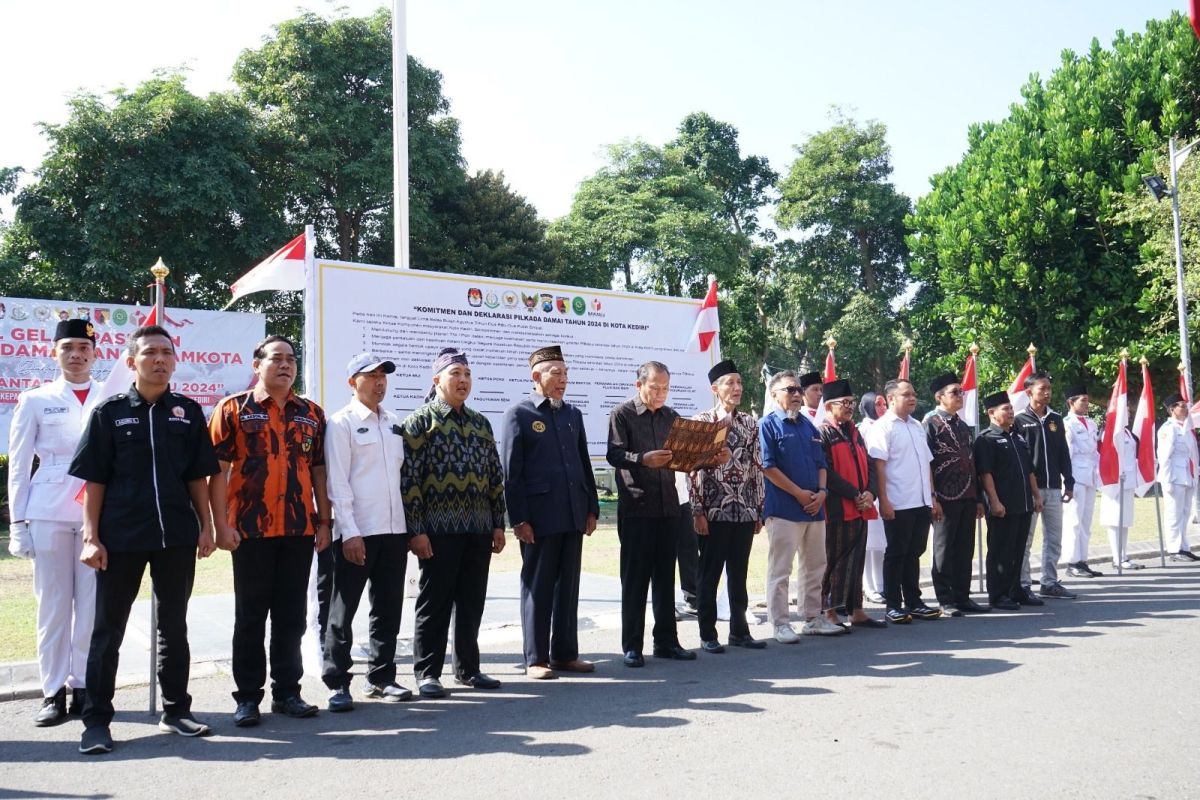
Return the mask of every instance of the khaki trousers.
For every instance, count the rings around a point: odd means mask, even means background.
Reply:
[[[797,607],[802,619],[809,621],[823,611],[821,600],[821,583],[826,565],[825,536],[825,521],[795,522],[776,517],[768,517],[765,522],[769,542],[767,585],[768,612],[772,625],[779,626],[789,623],[788,600],[790,578],[793,566],[799,556]]]

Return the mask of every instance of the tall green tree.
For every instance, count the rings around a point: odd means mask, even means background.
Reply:
[[[1141,176],[1153,171],[1169,135],[1196,136],[1200,99],[1200,47],[1184,15],[1174,13],[1169,20],[1148,22],[1145,34],[1117,34],[1109,50],[1094,41],[1086,54],[1065,51],[1060,66],[1044,81],[1034,74],[1021,90],[1022,99],[1002,121],[971,126],[963,160],[933,178],[931,191],[920,200],[910,223],[915,272],[923,281],[937,285],[938,299],[931,309],[954,342],[953,362],[962,359],[971,340],[979,342],[983,385],[1003,385],[1025,358],[1024,350],[1030,340],[1039,347],[1038,364],[1062,380],[1110,376],[1117,351],[1139,342],[1162,348],[1162,323],[1141,267],[1146,232],[1142,223],[1125,215],[1130,204],[1125,198],[1142,193]],[[1163,358],[1163,368],[1174,363],[1177,356]]]

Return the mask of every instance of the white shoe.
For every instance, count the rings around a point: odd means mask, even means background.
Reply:
[[[785,644],[795,643],[799,641],[799,637],[790,624],[784,624],[775,626],[774,638],[779,642]]]
[[[831,622],[824,616],[819,615],[808,621],[804,625],[801,630],[801,635],[838,635],[846,633],[846,629],[841,626]]]

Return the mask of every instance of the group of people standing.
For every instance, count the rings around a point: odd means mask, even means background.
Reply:
[[[444,697],[442,675],[452,625],[454,682],[485,691],[501,684],[481,670],[478,641],[491,558],[505,548],[508,525],[521,546],[521,608],[525,673],[541,681],[596,668],[579,653],[577,614],[583,540],[595,530],[600,511],[582,413],[564,399],[570,370],[559,346],[542,347],[529,356],[530,394],[504,414],[500,449],[487,418],[467,406],[473,382],[466,353],[447,347],[435,357],[427,402],[403,419],[385,407],[393,362],[363,352],[346,366],[348,403],[332,415],[292,390],[299,371],[294,344],[284,336],[269,336],[253,350],[255,387],[222,399],[207,422],[197,403],[170,390],[176,351],[167,330],[152,325],[135,330],[127,345],[133,385],[111,396],[91,379],[96,332],[83,320],[66,320],[54,332],[59,378],[22,394],[14,414],[10,454],[11,551],[33,558],[43,699],[34,723],[51,726],[78,714],[84,723],[80,753],[109,753],[118,652],[144,572],[150,568],[158,626],[158,676],[162,693],[161,729],[190,737],[211,732],[190,710],[187,612],[197,561],[220,549],[231,552],[235,601],[232,659],[235,727],[258,725],[269,673],[272,712],[303,719],[319,712],[300,696],[308,582],[316,558],[324,681],[332,713],[352,710],[352,622],[367,591],[370,651],[360,696],[383,702],[405,701],[414,693],[398,684],[395,657],[409,552],[419,559],[421,574],[415,607],[413,673],[420,697]],[[671,375],[665,364],[649,361],[636,371],[636,396],[610,412],[607,457],[617,476],[624,665],[643,667],[647,592],[653,600],[652,656],[680,661],[697,658],[679,639],[674,598],[680,542],[692,550],[701,650],[763,649],[747,624],[747,570],[755,536],[765,527],[768,541],[767,607],[777,643],[988,610],[969,597],[976,517],[987,516],[988,592],[992,607],[1010,609],[1075,596],[1056,580],[1065,508],[1072,523],[1070,575],[1093,575],[1085,557],[1096,478],[1095,435],[1086,417],[1086,391],[1068,392],[1073,414],[1067,421],[1049,409],[1050,380],[1042,374],[1029,379],[1030,410],[1016,416],[1006,394],[986,398],[991,426],[976,438],[957,415],[963,392],[954,375],[941,376],[930,387],[939,408],[923,425],[912,418],[917,398],[911,382],[890,381],[880,396],[855,397],[848,382],[782,371],[767,387],[775,409],[760,421],[740,410],[744,388],[737,365],[727,359],[708,373],[714,405],[697,418],[727,424],[726,446],[715,460],[683,477],[672,471],[666,441],[677,414],[667,403]],[[1168,489],[1168,516],[1185,526],[1195,489],[1196,437],[1164,427],[1160,457]],[[1026,554],[1039,514],[1045,534],[1040,591],[1032,593]],[[935,609],[922,601],[918,568],[932,524]],[[1112,521],[1115,557],[1127,566],[1122,537],[1132,518],[1130,501]],[[718,639],[716,594],[724,573],[730,610],[728,638]],[[788,588],[798,562],[800,632],[792,626]],[[887,606],[882,620],[863,609],[864,582]],[[1181,526],[1172,540],[1178,557],[1193,559]]]

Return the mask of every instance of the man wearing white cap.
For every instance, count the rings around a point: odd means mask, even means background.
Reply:
[[[365,352],[352,358],[347,366],[347,382],[352,392],[351,402],[328,418],[325,442],[325,456],[329,498],[334,512],[333,587],[324,646],[323,680],[331,692],[327,708],[336,713],[354,708],[350,692],[353,635],[352,626],[366,583],[370,581],[370,649],[364,693],[366,697],[395,702],[410,699],[412,692],[396,684],[395,651],[401,616],[409,544],[399,475],[405,454],[400,417],[383,406],[387,393],[387,376],[395,371],[394,363]]]

